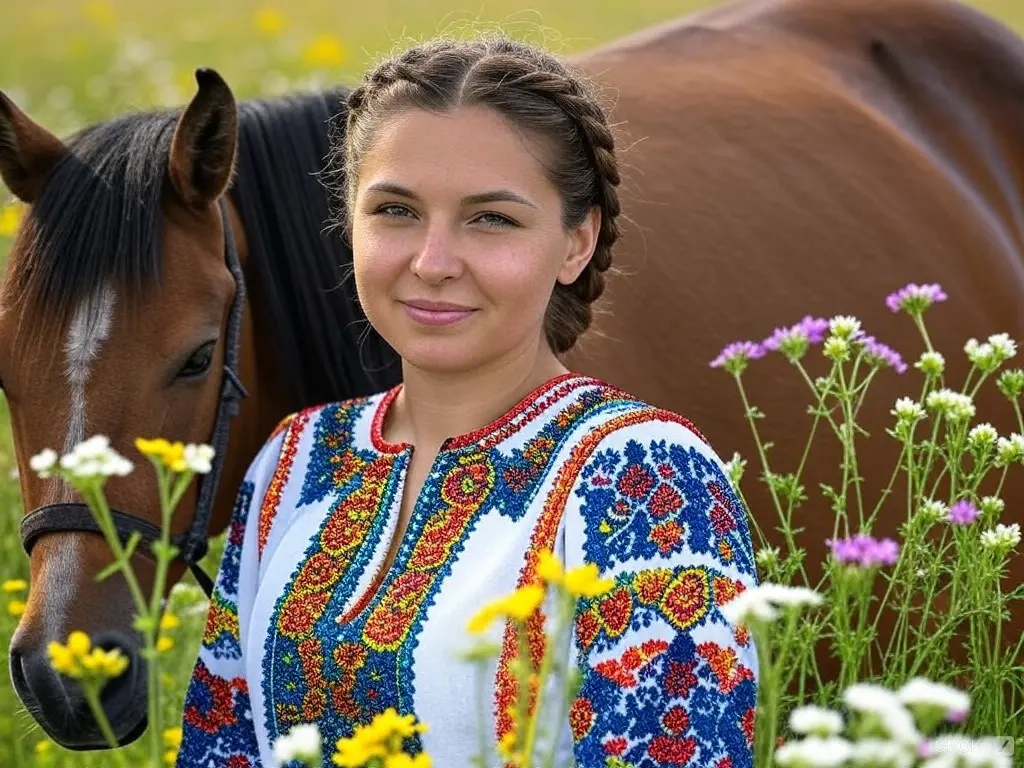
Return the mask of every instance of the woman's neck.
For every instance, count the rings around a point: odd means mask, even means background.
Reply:
[[[423,370],[410,365],[403,365],[403,386],[390,409],[385,427],[386,439],[394,443],[409,443],[422,450],[437,451],[447,438],[470,433],[487,425],[510,410],[534,389],[567,370],[544,343],[537,347],[484,369],[449,374]]]

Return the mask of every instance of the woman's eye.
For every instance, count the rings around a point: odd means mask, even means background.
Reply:
[[[403,217],[407,214],[411,213],[407,207],[396,204],[388,204],[378,208],[374,213],[382,213],[388,216],[399,217]]]
[[[503,215],[491,212],[480,215],[475,221],[479,221],[489,228],[492,227],[497,228],[509,226],[518,226],[515,222]]]

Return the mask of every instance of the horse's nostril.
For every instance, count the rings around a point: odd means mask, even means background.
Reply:
[[[128,665],[122,673],[116,677],[109,680],[103,688],[101,694],[101,702],[105,710],[109,713],[117,713],[131,703],[140,666],[141,659],[137,654],[134,645],[125,637],[119,633],[112,633],[99,634],[94,640],[95,646],[105,651],[117,651],[128,660]]]

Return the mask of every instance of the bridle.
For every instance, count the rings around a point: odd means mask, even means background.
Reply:
[[[236,288],[226,328],[224,373],[217,412],[210,443],[215,452],[211,472],[200,476],[196,512],[189,530],[172,537],[170,542],[179,550],[176,558],[188,566],[208,598],[212,596],[213,580],[198,564],[208,551],[209,526],[215,497],[224,463],[231,419],[238,414],[241,402],[247,395],[238,373],[242,315],[246,298],[244,277],[240,264],[225,200],[220,200],[220,210],[224,234],[226,263],[235,281]],[[102,532],[87,505],[80,503],[58,503],[34,509],[21,520],[20,533],[23,547],[29,556],[38,539],[49,532]],[[151,545],[161,539],[161,529],[156,525],[133,514],[111,509],[112,522],[123,545],[135,533],[140,537],[135,551],[149,553]]]

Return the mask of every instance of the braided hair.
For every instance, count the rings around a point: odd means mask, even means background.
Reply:
[[[324,176],[332,201],[334,223],[349,231],[359,167],[378,126],[390,114],[412,107],[441,113],[462,106],[484,106],[496,110],[502,117],[539,142],[545,153],[545,171],[562,198],[563,224],[569,230],[583,223],[592,207],[598,206],[602,220],[592,259],[572,284],[555,284],[545,317],[545,335],[556,355],[569,351],[593,320],[592,306],[605,290],[605,274],[612,265],[612,249],[619,236],[620,201],[617,188],[620,182],[613,135],[606,115],[587,80],[553,55],[529,44],[498,35],[467,41],[439,38],[414,46],[381,62],[350,92],[344,109],[331,126],[331,147]]]

